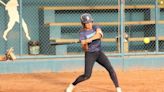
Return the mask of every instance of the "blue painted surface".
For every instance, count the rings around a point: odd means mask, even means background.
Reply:
[[[23,59],[17,60],[13,62],[13,61],[0,62],[0,68],[1,66],[0,73],[3,74],[22,73],[31,73],[48,72],[57,72],[68,71],[70,72],[85,68],[84,67],[84,59],[81,55],[81,57],[75,58],[63,58],[45,59],[34,59],[36,58],[30,59]],[[152,56],[147,55],[143,56],[127,56],[123,58],[121,57],[109,57],[109,59],[111,62],[111,63],[115,69],[123,70],[136,69],[162,69],[164,68],[164,64],[163,59],[164,59],[163,55],[155,56],[156,55]],[[94,69],[104,69],[97,64],[94,67]]]
[[[138,57],[134,58],[136,57],[129,58],[125,58],[125,62],[126,61],[124,65],[125,65],[124,68],[125,69],[141,69],[139,68],[146,69],[156,69],[154,68],[159,69],[160,69],[164,68],[164,62],[163,61],[164,57],[162,56],[157,57],[153,56],[140,56],[142,57]]]

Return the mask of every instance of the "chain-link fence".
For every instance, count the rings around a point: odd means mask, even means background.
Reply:
[[[150,51],[154,52],[155,50],[155,46],[154,41],[149,42],[151,43],[145,44],[144,41],[143,41],[145,37],[155,37],[155,24],[153,16],[155,17],[155,10],[152,9],[156,9],[152,6],[154,6],[155,1],[151,0],[147,1],[143,0],[142,1],[136,0],[131,0],[128,2],[127,0],[125,3],[125,7],[132,6],[136,6],[136,8],[132,8],[128,9],[125,8],[125,24],[128,24],[126,25],[125,26],[125,31],[129,36],[129,52],[141,52]],[[135,40],[133,40],[131,42],[131,38]],[[145,7],[146,6],[148,7]],[[153,23],[150,23],[151,22]]]
[[[135,6],[135,8],[127,9],[125,9],[125,24],[127,24],[125,27],[125,32],[128,33],[129,37],[129,52],[137,53],[138,52],[157,52],[162,51],[162,46],[160,45],[164,44],[162,42],[163,38],[162,31],[161,32],[163,24],[161,19],[162,17],[160,13],[162,13],[162,7],[164,6],[162,2],[164,1],[162,0],[151,0],[147,1],[143,0],[144,1],[135,0],[131,0],[128,2],[127,0],[125,3],[125,7],[132,6],[130,5]],[[147,38],[151,41],[147,43],[146,44],[146,39],[144,38]],[[129,22],[134,22],[131,24],[127,22]]]
[[[83,52],[79,43],[77,44],[55,45],[50,45],[51,40],[60,39],[79,39],[79,31],[82,27],[80,23],[80,15],[84,13],[89,13],[92,15],[95,24],[101,27],[104,34],[102,41],[102,50],[110,55],[114,54],[118,55],[123,54],[139,53],[148,54],[152,52],[158,53],[162,53],[164,50],[164,14],[164,0],[1,0],[0,5],[0,29],[0,54],[4,54],[7,48],[14,47],[16,55],[26,55],[31,54],[30,51],[37,51],[36,55],[37,54],[46,55],[81,55]],[[35,44],[29,44],[29,42],[33,42],[38,41],[37,48],[34,48]],[[147,40],[144,39],[147,38]]]

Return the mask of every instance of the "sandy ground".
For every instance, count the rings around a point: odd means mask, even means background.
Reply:
[[[78,71],[74,72],[70,72],[50,73],[45,73],[25,74],[1,74],[0,77],[0,92],[64,92],[64,91],[68,84],[81,74],[84,73],[81,71]],[[116,71],[117,73],[118,78],[123,91],[124,92],[164,92],[164,70],[133,70],[129,71]],[[100,71],[93,71],[92,77],[88,80],[77,85],[74,91],[75,92],[115,92],[115,89],[113,84],[107,72],[103,70],[98,70]]]

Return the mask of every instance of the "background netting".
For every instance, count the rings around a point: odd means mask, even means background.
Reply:
[[[1,27],[0,34],[0,54],[4,54],[6,50],[11,47],[15,48],[15,53],[19,55],[29,55],[29,44],[24,32],[21,19],[24,19],[28,27],[28,31],[32,41],[39,41],[39,54],[48,55],[78,55],[82,54],[81,44],[74,44],[55,46],[50,46],[50,39],[79,39],[79,30],[83,27],[79,24],[80,22],[80,15],[84,13],[89,13],[92,15],[95,24],[99,24],[103,31],[105,39],[110,39],[113,41],[102,41],[102,50],[106,53],[119,55],[125,53],[129,54],[132,53],[144,53],[148,54],[150,52],[164,52],[164,44],[163,40],[164,34],[164,11],[163,4],[159,3],[164,0],[117,0],[119,1],[113,0],[18,0],[18,4],[17,9],[19,13],[19,22],[16,21],[15,24],[7,36],[8,40],[6,42],[3,38],[4,31],[8,28],[8,24],[12,17],[7,13],[13,11],[5,10],[6,6],[0,4],[0,29]],[[150,43],[146,44],[143,41],[145,37],[150,38]],[[6,4],[15,0],[1,0]],[[125,39],[124,33],[128,37]],[[71,24],[66,26],[66,23]],[[122,41],[123,45],[120,45]],[[78,25],[72,24],[77,23]],[[123,49],[123,52],[120,50]]]

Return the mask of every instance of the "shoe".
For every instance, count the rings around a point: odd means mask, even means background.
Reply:
[[[116,92],[122,92],[120,87],[117,87],[116,90]]]
[[[7,34],[8,33],[4,32],[3,37],[6,42],[7,40],[7,36],[6,38]]]
[[[29,35],[26,35],[26,37],[30,42],[31,39]]]
[[[73,90],[75,86],[72,84],[71,84],[67,87],[66,92],[73,92]]]
[[[6,60],[15,60],[16,58],[16,57],[13,52],[14,50],[15,49],[11,48],[9,49],[8,49],[5,55],[6,56]]]

